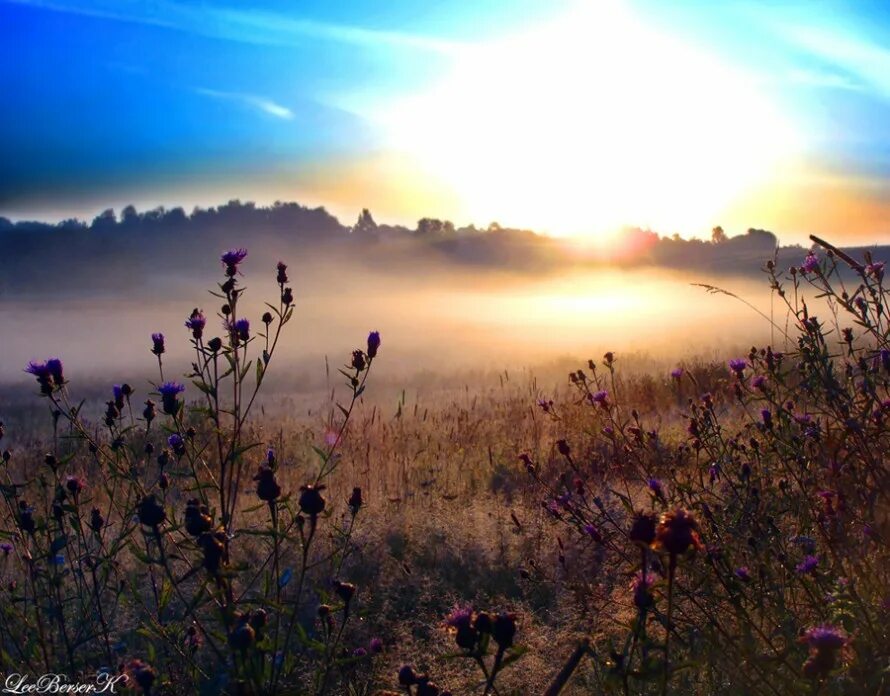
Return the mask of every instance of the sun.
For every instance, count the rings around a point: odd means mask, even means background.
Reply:
[[[464,218],[532,228],[560,235],[591,236],[605,234],[623,225],[651,226],[662,231],[700,232],[711,228],[720,214],[753,187],[761,185],[775,165],[795,150],[794,130],[749,77],[698,49],[648,27],[621,4],[599,3],[584,6],[525,33],[467,49],[458,55],[448,76],[422,93],[389,106],[383,118],[390,146],[415,167],[419,175],[436,181],[459,201]]]

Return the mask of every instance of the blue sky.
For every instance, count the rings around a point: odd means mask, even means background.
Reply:
[[[493,219],[561,234],[594,235],[623,223],[649,225],[666,233],[702,234],[718,222],[728,228],[767,227],[796,242],[812,231],[857,241],[890,240],[890,4],[876,2],[537,2],[221,2],[101,0],[0,0],[0,82],[7,106],[0,111],[0,213],[14,218],[88,217],[106,206],[209,205],[234,197],[266,203],[280,198],[325,206],[348,219],[367,206],[383,218],[408,223],[425,213],[485,225]]]

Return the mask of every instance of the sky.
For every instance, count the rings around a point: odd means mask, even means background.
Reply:
[[[326,207],[349,223],[367,206],[378,220],[411,225],[423,215],[485,226],[492,222],[585,239],[600,238],[625,224],[651,228],[665,234],[706,237],[716,224],[735,234],[754,227],[773,230],[783,242],[802,242],[811,232],[847,243],[890,242],[890,3],[865,0],[856,3],[628,0],[346,1],[0,0],[0,215],[16,219],[90,218],[105,207],[209,206],[234,198],[265,204],[281,199]]]

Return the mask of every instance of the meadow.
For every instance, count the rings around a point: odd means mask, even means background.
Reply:
[[[607,352],[568,369],[558,385],[507,365],[414,399],[375,378],[396,347],[372,326],[355,326],[356,341],[326,375],[332,389],[296,396],[275,387],[288,377],[279,356],[302,312],[284,263],[266,271],[276,291],[259,313],[246,294],[245,249],[225,251],[211,311],[185,309],[179,335],[145,332],[144,354],[157,370],[151,383],[83,383],[57,356],[34,355],[30,396],[9,390],[0,401],[3,509],[0,513],[0,674],[64,673],[68,682],[95,683],[125,674],[114,689],[149,694],[695,694],[881,694],[890,692],[888,449],[890,442],[890,328],[883,265],[817,241],[816,247],[789,270],[767,261],[764,280],[782,308],[765,321],[775,342],[713,359],[689,354],[669,368],[638,367],[622,352]],[[188,346],[189,360],[174,360],[173,343]]]

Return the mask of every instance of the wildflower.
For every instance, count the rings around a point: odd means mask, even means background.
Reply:
[[[282,293],[281,302],[286,306],[293,304],[294,299],[292,289],[286,287]]]
[[[681,555],[691,548],[700,548],[701,544],[698,534],[698,524],[695,518],[686,510],[679,508],[662,515],[655,534],[655,546],[673,555]]]
[[[255,630],[246,619],[242,618],[238,625],[232,631],[229,635],[229,645],[236,650],[245,651],[251,647],[254,643],[256,638],[256,634]]]
[[[220,532],[215,533],[205,532],[198,539],[198,544],[201,548],[203,552],[203,565],[210,573],[215,575],[219,570],[220,564],[224,557],[225,553],[225,535]]]
[[[149,424],[155,418],[156,414],[155,402],[150,399],[145,401],[145,407],[143,411],[143,417]]]
[[[197,498],[193,498],[187,501],[185,513],[185,528],[188,533],[193,536],[198,537],[212,528],[212,519],[209,514],[209,510],[207,506],[200,503]]]
[[[810,251],[805,258],[801,269],[806,273],[814,273],[819,271],[819,260],[817,255],[812,251]]]
[[[398,681],[400,685],[408,687],[417,683],[417,675],[413,668],[409,665],[403,665],[398,672]]]
[[[879,284],[883,279],[885,263],[883,262],[874,262],[867,265],[865,269],[867,274],[871,276],[876,279]]]
[[[598,404],[605,408],[607,406],[608,392],[605,390],[599,390],[590,396],[590,400],[594,403]]]
[[[350,605],[351,601],[355,594],[357,589],[355,585],[351,583],[336,581],[335,584],[335,590],[337,594],[347,607]]]
[[[609,366],[614,362],[615,358],[613,351],[609,351],[604,354],[603,358],[606,365]]]
[[[683,367],[677,367],[670,371],[670,376],[675,380],[679,381],[682,377],[684,373]]]
[[[364,647],[358,646],[360,647],[355,648],[353,652],[353,656],[358,658],[362,658],[367,656],[368,652]]]
[[[369,333],[367,341],[367,356],[371,359],[375,358],[381,343],[380,335],[378,331],[373,331]]]
[[[277,275],[276,279],[279,284],[282,285],[286,284],[288,281],[288,277],[286,271],[288,266],[281,261],[277,262]]]
[[[156,529],[166,520],[166,514],[163,507],[159,505],[154,494],[149,494],[141,500],[137,507],[137,513],[140,523],[151,528]]]
[[[744,582],[749,582],[751,578],[749,568],[746,566],[741,566],[734,571],[734,575],[740,580]]]
[[[819,564],[819,557],[814,555],[806,555],[802,561],[796,565],[795,569],[798,574],[805,575],[814,574]]]
[[[227,251],[221,256],[221,261],[225,268],[227,276],[234,277],[238,271],[238,267],[246,257],[248,253],[245,248],[235,248]]]
[[[63,364],[61,360],[57,358],[49,358],[46,363],[46,368],[53,382],[56,387],[60,387],[65,383],[63,372]]]
[[[157,356],[162,355],[165,351],[165,339],[163,334],[158,332],[151,334],[152,343],[152,347],[151,352]]]
[[[301,487],[301,494],[299,500],[299,505],[302,512],[310,517],[315,518],[324,511],[326,503],[325,498],[321,495],[321,491],[325,489],[325,485],[314,485],[308,484]]]
[[[186,452],[184,440],[182,436],[178,433],[172,433],[167,439],[168,444],[178,457],[182,457]]]
[[[366,366],[366,362],[364,353],[360,350],[355,350],[352,354],[351,365],[358,373],[364,370]]]
[[[351,495],[347,502],[347,503],[352,515],[355,516],[363,504],[362,491],[361,487],[354,487]]]
[[[656,515],[638,512],[635,516],[631,527],[629,531],[629,537],[630,541],[645,548],[649,547],[654,542],[656,535]]]
[[[179,383],[173,382],[167,382],[158,387],[158,391],[162,398],[163,412],[169,415],[177,415],[181,405],[176,396],[185,391],[185,387]]]
[[[517,629],[515,615],[507,613],[500,613],[494,620],[492,630],[492,637],[501,649],[506,649],[512,646],[515,635]]]
[[[250,325],[249,320],[245,318],[241,318],[234,322],[231,328],[233,335],[237,337],[240,341],[245,342],[249,341],[249,333]]]
[[[647,486],[654,496],[660,500],[665,501],[665,496],[662,482],[656,478],[649,478],[647,482]]]
[[[280,497],[281,493],[281,487],[277,482],[275,476],[275,472],[267,466],[262,465],[259,469],[253,480],[257,482],[257,494],[260,499],[269,502],[273,501]]]
[[[33,516],[34,512],[34,508],[28,505],[26,501],[22,500],[19,500],[18,505],[18,511],[17,520],[19,528],[25,533],[33,535],[36,530],[36,523]]]
[[[743,359],[731,359],[728,364],[730,369],[737,377],[741,378],[747,366],[747,362]]]
[[[370,640],[369,645],[369,651],[373,654],[380,654],[383,650],[383,641],[379,637],[375,637]]]
[[[97,534],[99,534],[104,526],[105,521],[99,508],[94,507],[91,512],[89,523],[89,527]]]
[[[473,650],[479,638],[479,631],[474,624],[473,617],[473,610],[469,607],[463,607],[455,606],[449,615],[445,618],[445,624],[455,633],[455,642],[458,647],[467,650]]]
[[[192,331],[193,338],[197,340],[201,339],[203,335],[203,331],[206,326],[206,317],[200,309],[195,308],[192,312],[190,316],[185,322],[185,326]]]
[[[761,417],[765,428],[769,430],[773,428],[772,412],[768,409],[761,409]]]
[[[261,319],[262,323],[266,325],[267,329],[274,319],[271,313],[267,311],[262,315]]]
[[[762,375],[758,375],[753,377],[751,381],[751,385],[753,389],[763,390],[766,383],[766,377]]]
[[[66,489],[75,496],[79,495],[82,491],[85,485],[85,481],[80,477],[69,475],[66,479]]]
[[[826,676],[835,666],[838,651],[845,647],[848,641],[846,634],[841,630],[829,625],[822,625],[810,629],[801,637],[801,641],[807,643],[810,649],[810,654],[803,666],[802,670],[805,676],[812,679]]]
[[[214,337],[207,344],[209,349],[214,353],[218,353],[222,346],[222,341],[219,337]]]
[[[260,638],[263,628],[267,625],[268,615],[264,608],[256,608],[249,617],[249,622],[256,632],[258,638]]]
[[[25,369],[26,372],[35,376],[40,387],[41,394],[48,395],[54,391],[54,381],[45,362],[40,363],[31,360]]]
[[[153,685],[156,679],[156,670],[143,661],[138,659],[132,659],[128,665],[128,670],[132,675],[134,680],[145,694],[150,694]]]
[[[602,543],[603,539],[602,535],[598,529],[594,525],[590,524],[586,524],[583,528],[584,533],[592,538],[596,543]]]
[[[653,579],[649,577],[644,578],[642,575],[638,575],[634,580],[631,586],[633,594],[633,599],[634,605],[639,609],[649,608],[654,602],[654,598],[651,592],[651,589],[654,583]]]
[[[12,544],[8,542],[0,543],[0,551],[3,551],[4,557],[8,557],[14,548]]]

